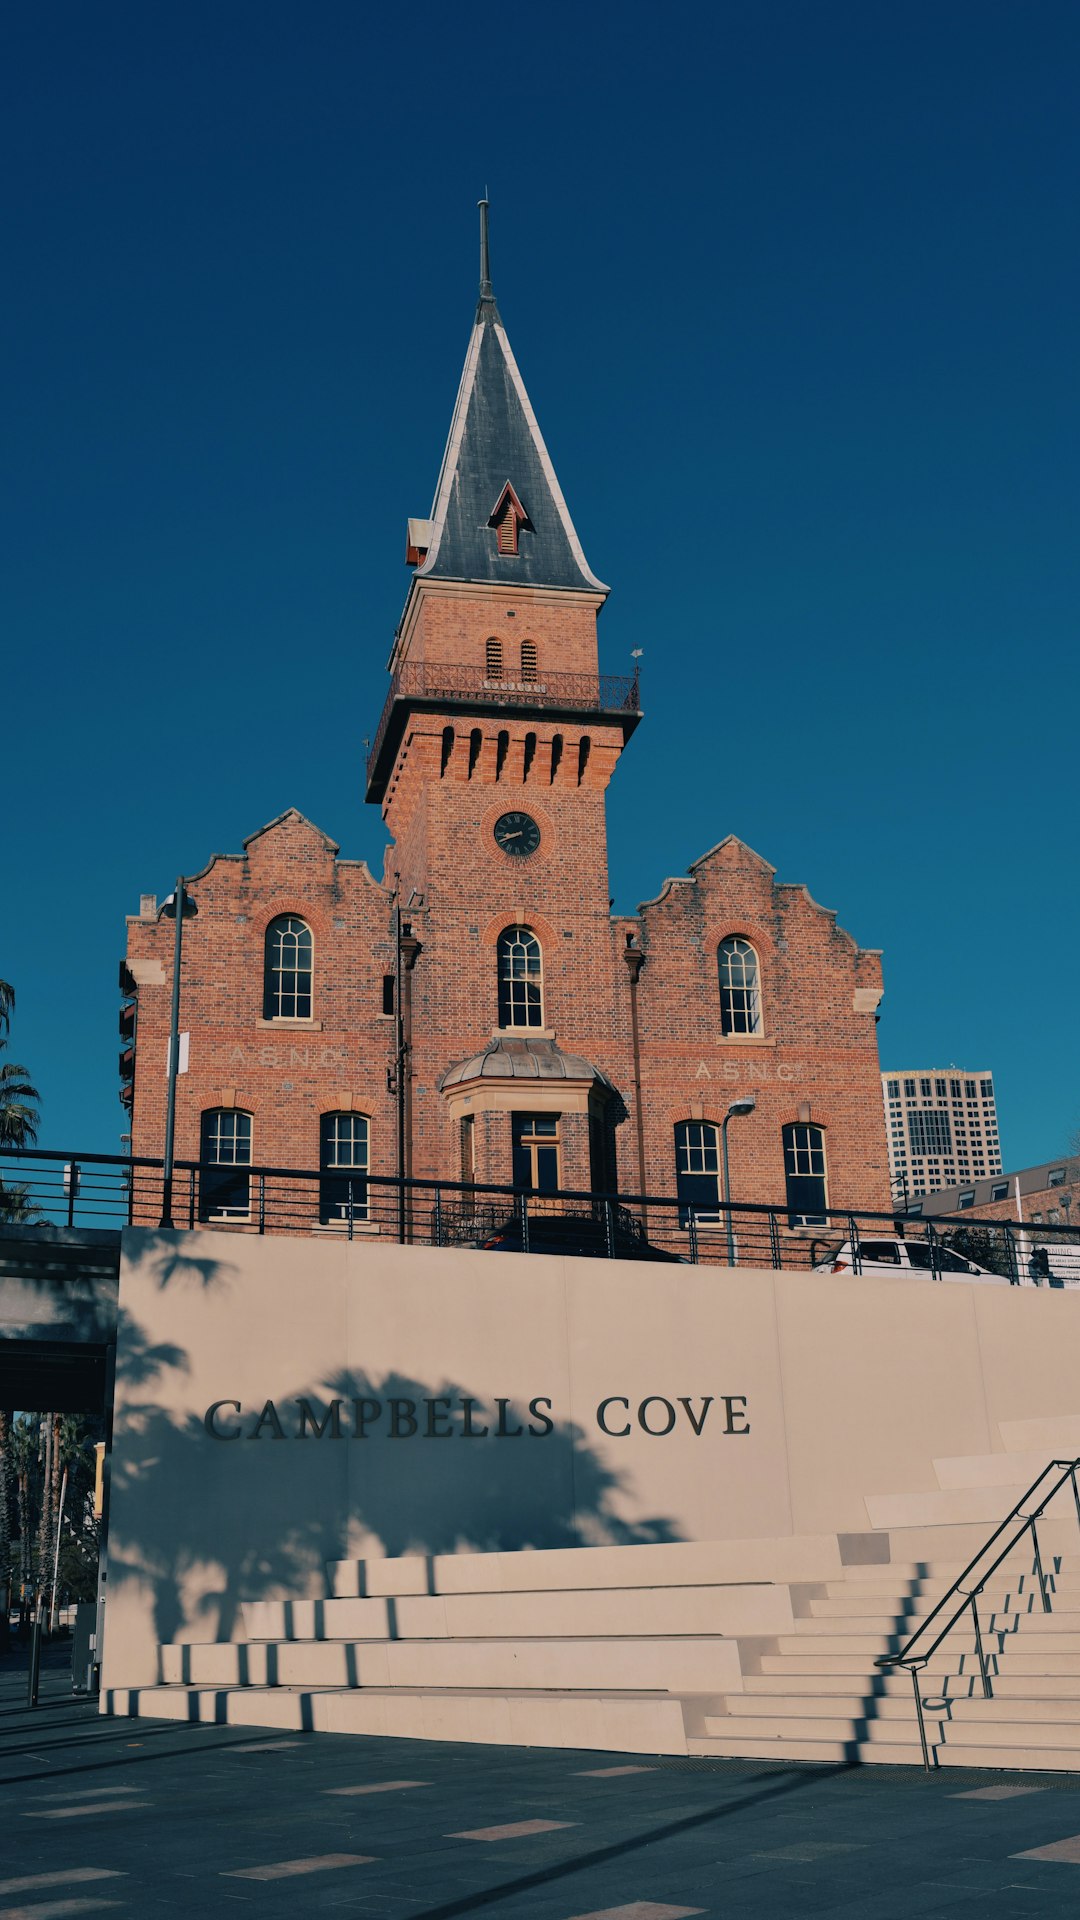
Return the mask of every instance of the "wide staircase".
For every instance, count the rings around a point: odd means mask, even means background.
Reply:
[[[1050,1486],[984,1551],[988,1537],[1017,1504],[1021,1494],[1080,1422],[1003,1425],[1004,1453],[937,1462],[938,1490],[866,1498],[872,1525],[864,1534],[331,1562],[324,1599],[255,1599],[243,1606],[245,1641],[161,1646],[157,1684],[106,1694],[104,1711],[252,1726],[645,1754],[719,1755],[811,1761],[923,1764],[916,1690],[930,1765],[1051,1770],[1080,1768],[1080,1502],[1068,1480],[1038,1522],[1038,1548],[1022,1522]],[[914,1650],[929,1657],[914,1671],[876,1663],[899,1655],[980,1550],[979,1564]],[[969,1607],[933,1650],[939,1630],[976,1590],[982,1656]]]

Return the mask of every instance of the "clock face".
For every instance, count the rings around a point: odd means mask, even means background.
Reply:
[[[524,858],[534,853],[539,846],[541,837],[539,826],[529,814],[519,811],[503,814],[496,822],[493,830],[497,845],[507,854],[513,857]]]

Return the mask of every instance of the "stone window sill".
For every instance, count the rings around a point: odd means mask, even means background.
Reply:
[[[722,1046],[731,1046],[743,1048],[774,1048],[777,1043],[775,1037],[762,1035],[721,1034],[718,1039],[718,1044]]]
[[[256,1023],[257,1029],[274,1030],[288,1030],[321,1031],[323,1027],[322,1021],[314,1018],[283,1018],[268,1020],[264,1018],[259,1018]]]

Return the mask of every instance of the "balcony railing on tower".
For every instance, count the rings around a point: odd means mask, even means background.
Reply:
[[[551,718],[591,716],[618,724],[627,739],[641,717],[638,675],[539,673],[536,679],[491,678],[480,664],[407,661],[394,673],[367,764],[368,800],[381,799],[408,710],[418,708],[436,712],[543,712]]]

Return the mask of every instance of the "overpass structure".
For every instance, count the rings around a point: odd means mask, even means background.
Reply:
[[[104,1412],[110,1394],[117,1326],[121,1231],[77,1226],[15,1225],[0,1227],[0,1404],[21,1411]]]

